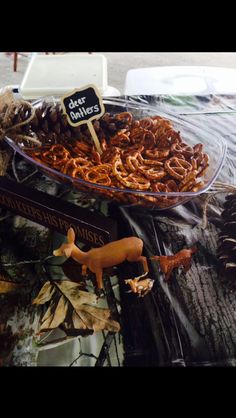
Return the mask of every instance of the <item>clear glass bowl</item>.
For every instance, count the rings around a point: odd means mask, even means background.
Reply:
[[[184,203],[208,190],[217,177],[220,171],[226,155],[226,144],[223,139],[213,131],[197,124],[197,122],[193,123],[182,117],[168,113],[162,112],[159,108],[139,103],[113,98],[115,99],[104,99],[103,102],[107,111],[112,114],[115,114],[126,111],[131,112],[135,119],[141,119],[145,117],[158,115],[171,121],[174,129],[180,132],[182,140],[191,146],[201,142],[204,146],[204,152],[209,155],[209,166],[203,178],[204,182],[204,186],[199,190],[195,192],[159,192],[145,191],[130,189],[124,189],[108,186],[98,185],[78,178],[74,178],[42,164],[36,161],[24,152],[24,147],[14,142],[10,137],[5,137],[8,144],[30,163],[36,166],[47,175],[60,182],[66,183],[79,190],[89,194],[93,193],[97,196],[107,199],[111,199],[122,205],[135,205],[147,207],[157,210],[167,209]],[[42,101],[48,101],[56,103],[59,99],[55,97],[49,97],[32,102],[35,107],[41,105]]]

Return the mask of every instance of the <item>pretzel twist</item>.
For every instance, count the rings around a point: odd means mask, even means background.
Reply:
[[[170,175],[180,181],[184,179],[188,172],[188,171],[192,169],[192,165],[188,162],[187,161],[176,157],[173,157],[171,158],[165,162],[165,168]]]

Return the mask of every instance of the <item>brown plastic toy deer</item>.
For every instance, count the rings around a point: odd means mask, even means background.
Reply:
[[[184,271],[185,273],[190,269],[191,265],[191,256],[197,251],[197,247],[193,247],[189,249],[184,249],[175,254],[171,256],[156,256],[150,257],[150,259],[157,260],[159,261],[161,270],[165,275],[165,280],[168,281],[172,273],[173,269],[182,266],[184,267]]]
[[[103,269],[106,268],[115,266],[125,261],[136,262],[141,261],[143,265],[145,272],[149,271],[146,257],[142,256],[143,242],[140,238],[134,237],[130,237],[115,241],[98,248],[92,249],[86,252],[84,252],[77,247],[74,242],[75,240],[75,234],[73,228],[70,228],[67,233],[67,243],[63,244],[57,249],[52,252],[56,256],[62,256],[71,257],[82,265],[82,275],[86,275],[87,268],[96,275],[97,284],[99,289],[103,289]]]

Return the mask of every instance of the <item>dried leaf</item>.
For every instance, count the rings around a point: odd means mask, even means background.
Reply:
[[[50,300],[52,296],[55,291],[55,287],[53,287],[51,283],[49,281],[45,283],[43,287],[40,291],[37,297],[34,299],[32,303],[35,304],[43,304]]]
[[[54,300],[51,300],[50,304],[42,319],[42,324],[46,323],[46,321],[49,321],[50,318],[50,323],[52,322],[54,314],[54,312],[56,308],[56,302],[55,304]]]
[[[19,288],[23,285],[19,284],[4,280],[0,280],[0,294],[3,294],[12,292],[19,289]]]
[[[79,315],[82,320],[86,323],[87,327],[88,328],[92,329],[96,332],[105,329],[112,332],[117,332],[121,329],[119,323],[111,319],[110,318],[110,312],[108,309],[93,307],[88,305],[84,305],[79,311]]]
[[[65,294],[74,308],[74,309],[78,309],[84,304],[93,304],[97,303],[97,297],[94,293],[82,291],[80,289],[80,284],[78,283],[66,280],[64,280],[59,283],[57,281],[57,285],[61,291]]]
[[[72,315],[72,322],[75,329],[87,329],[87,327],[86,322],[83,321],[79,314],[75,311],[74,311]]]
[[[119,323],[111,319],[111,314],[110,310],[93,306],[97,301],[97,297],[95,294],[83,291],[80,290],[80,283],[64,280],[63,281],[47,282],[40,291],[38,296],[33,301],[34,304],[41,304],[50,301],[49,306],[42,319],[42,324],[39,331],[42,332],[56,328],[61,325],[70,335],[76,335],[80,332],[84,334],[84,332],[94,332],[104,330],[104,329],[113,332],[117,332],[121,329]]]
[[[45,319],[46,318],[43,318],[43,322],[41,326],[40,331],[44,329],[53,329],[58,327],[65,319],[67,313],[68,307],[68,301],[64,298],[63,294],[60,298],[55,310],[53,311],[49,311],[51,312],[50,316]]]

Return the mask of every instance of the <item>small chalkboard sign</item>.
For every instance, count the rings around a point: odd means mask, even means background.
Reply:
[[[100,154],[102,153],[99,141],[96,134],[91,121],[100,117],[105,113],[105,109],[103,104],[102,99],[98,90],[95,85],[87,85],[79,89],[77,89],[65,95],[61,98],[61,102],[64,113],[67,115],[68,123],[72,126],[78,126],[85,123],[87,124],[97,149]]]

